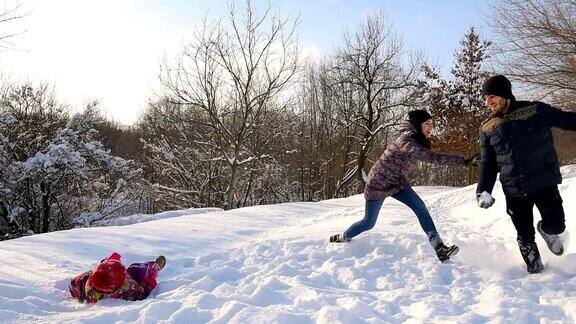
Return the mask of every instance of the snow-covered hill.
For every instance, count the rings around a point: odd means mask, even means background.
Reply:
[[[245,208],[230,211],[206,210],[201,213],[179,216],[183,211],[162,214],[161,219],[132,225],[77,229],[0,242],[0,322],[106,323],[110,322],[239,323],[334,323],[431,322],[446,321],[479,323],[488,321],[521,323],[525,322],[576,322],[576,243],[569,242],[564,257],[553,256],[538,237],[546,268],[543,274],[528,275],[517,249],[514,229],[505,212],[505,203],[499,186],[495,190],[496,206],[486,211],[475,206],[474,187],[460,188],[421,187],[416,190],[422,194],[446,242],[459,244],[462,252],[449,263],[440,264],[428,245],[415,217],[409,209],[391,198],[386,201],[376,228],[345,245],[327,244],[328,234],[340,232],[363,215],[363,196],[309,203],[293,203]],[[67,287],[69,278],[93,266],[111,251],[121,252],[125,263],[149,260],[163,253],[169,262],[159,277],[159,285],[147,301],[104,300],[95,305],[81,304],[69,297]],[[560,188],[565,202],[568,231],[576,232],[576,166],[562,169],[566,179]]]

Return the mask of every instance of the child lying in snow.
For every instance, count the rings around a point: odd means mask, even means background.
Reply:
[[[77,299],[81,302],[95,303],[99,300],[107,298],[114,298],[128,300],[142,300],[147,298],[152,290],[156,287],[157,283],[156,279],[160,270],[165,266],[166,260],[164,256],[159,256],[156,260],[143,263],[133,263],[126,269],[120,260],[121,256],[119,253],[115,252],[101,261],[99,265],[93,270],[90,270],[79,275],[72,279],[69,285],[69,290],[73,298]]]

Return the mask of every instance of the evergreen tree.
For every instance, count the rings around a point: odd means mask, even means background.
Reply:
[[[434,117],[437,133],[434,143],[436,148],[444,152],[461,155],[466,157],[474,155],[478,150],[477,145],[479,128],[482,122],[488,115],[488,111],[485,107],[481,92],[482,83],[488,77],[488,73],[482,69],[482,64],[488,57],[486,50],[492,43],[481,38],[472,26],[460,42],[461,47],[455,54],[455,64],[451,71],[452,77],[449,81],[444,79],[438,73],[428,66],[424,66],[424,73],[425,79],[420,82],[420,88],[423,102],[430,110]],[[468,176],[468,183],[475,182],[475,172],[471,169]]]

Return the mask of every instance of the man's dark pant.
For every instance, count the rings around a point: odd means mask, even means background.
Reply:
[[[565,231],[565,217],[562,203],[562,199],[558,190],[557,186],[552,186],[538,191],[527,197],[506,197],[507,208],[507,212],[510,216],[518,234],[518,241],[525,243],[531,243],[535,241],[535,231],[533,223],[533,207],[536,206],[540,212],[542,219],[542,228],[545,233],[550,234],[559,234]]]

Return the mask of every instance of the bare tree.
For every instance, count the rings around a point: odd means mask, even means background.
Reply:
[[[155,191],[153,197],[155,210],[182,209],[193,207],[218,206],[222,204],[220,198],[223,194],[216,176],[221,174],[221,161],[212,161],[212,157],[216,154],[212,149],[214,145],[208,144],[212,138],[212,133],[210,127],[200,124],[203,119],[198,113],[182,105],[163,99],[149,104],[147,109],[140,119],[138,126],[141,133],[145,151],[142,161],[144,165],[144,173],[151,188]]]
[[[561,107],[572,110],[576,109],[576,0],[503,0],[491,2],[491,11],[488,16],[489,23],[499,37],[497,44],[498,49],[494,56],[497,69],[502,73],[509,76],[524,85],[528,93],[535,97],[544,98]],[[576,135],[557,129],[556,143],[559,150],[559,155],[563,163],[573,163],[576,158],[574,152]]]
[[[298,46],[295,33],[297,21],[289,17],[283,18],[273,13],[270,7],[261,15],[256,14],[251,1],[247,1],[244,15],[239,15],[233,5],[229,6],[228,25],[218,21],[205,21],[203,26],[195,35],[193,43],[186,46],[181,56],[173,66],[165,62],[161,76],[161,80],[166,92],[166,98],[175,104],[186,106],[202,118],[190,119],[193,124],[208,127],[213,135],[206,139],[206,143],[217,155],[212,157],[212,161],[220,161],[225,164],[228,170],[225,207],[229,209],[235,206],[237,187],[244,168],[270,156],[265,152],[274,137],[274,133],[266,134],[274,131],[265,127],[270,115],[274,115],[274,109],[281,108],[286,95],[285,90],[289,89],[299,68]],[[259,146],[250,145],[250,141],[257,139],[261,141]]]
[[[353,165],[339,184],[340,188],[346,185],[355,178],[358,182],[361,191],[365,183],[365,173],[369,156],[375,148],[373,143],[379,134],[396,125],[405,108],[414,104],[412,93],[410,89],[418,72],[418,64],[410,62],[406,68],[404,52],[402,40],[394,33],[383,11],[379,11],[375,14],[368,16],[357,28],[353,33],[346,32],[344,36],[344,43],[337,51],[332,63],[332,68],[335,81],[334,87],[335,93],[345,95],[339,100],[340,104],[335,106],[341,109],[339,116],[349,131],[350,144],[356,147],[350,152],[354,158],[350,161]]]
[[[2,26],[0,33],[0,49],[15,49],[15,44],[11,42],[13,38],[22,34],[26,31],[16,24],[29,14],[25,9],[23,2],[16,0],[12,0],[10,1],[5,1],[3,6],[0,10],[0,26]]]
[[[336,192],[338,180],[342,179],[348,170],[348,159],[350,155],[352,139],[347,136],[347,130],[343,128],[338,111],[335,107],[339,104],[334,95],[330,67],[327,61],[314,64],[310,64],[301,80],[297,98],[298,98],[297,110],[298,122],[297,129],[293,129],[294,137],[291,142],[295,144],[293,148],[293,156],[290,160],[289,168],[295,184],[294,188],[295,198],[301,201],[309,201],[332,198]],[[341,194],[355,193],[342,190]]]
[[[528,85],[528,90],[532,90],[543,97],[552,94],[562,104],[573,103],[576,97],[576,1],[572,0],[503,0],[491,2],[491,11],[488,16],[489,22],[496,34],[500,36],[496,58],[498,69],[505,74]]]

